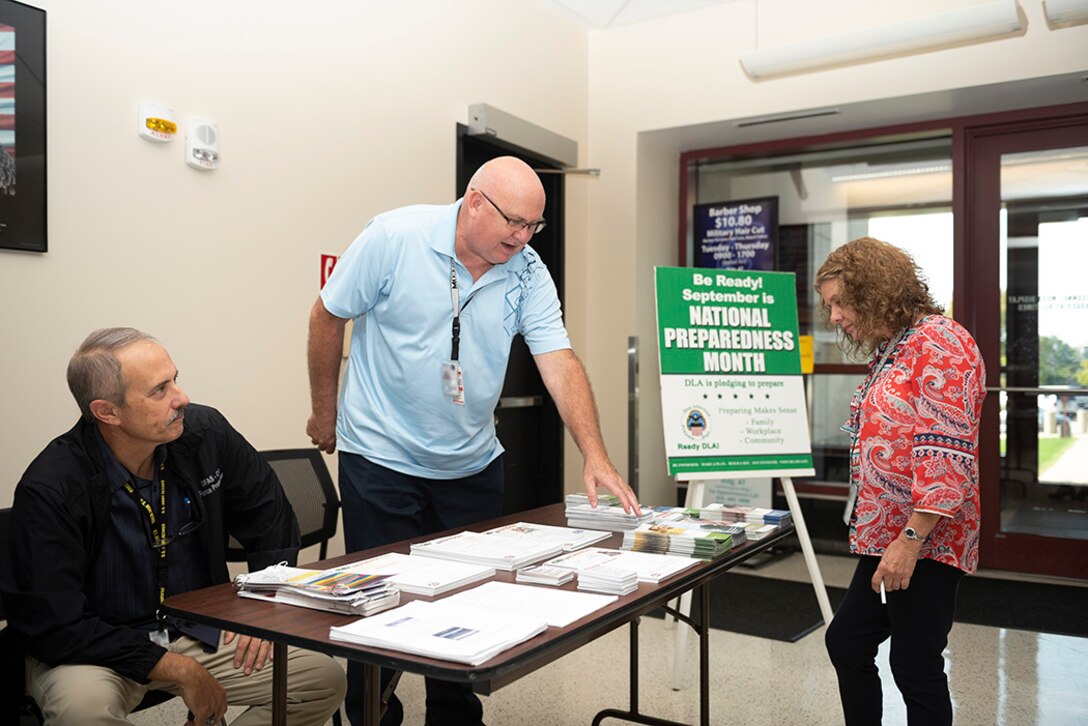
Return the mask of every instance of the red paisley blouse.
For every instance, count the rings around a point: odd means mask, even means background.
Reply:
[[[901,336],[878,349],[870,366],[869,377],[859,387],[851,404],[851,419],[844,428],[855,432],[851,449],[851,478],[858,491],[850,526],[850,551],[864,555],[882,555],[888,544],[899,535],[914,510],[942,516],[919,555],[973,573],[977,567],[980,530],[980,510],[977,453],[980,415],[985,394],[985,368],[975,341],[959,323],[940,315],[929,315]],[[888,345],[895,346],[885,360]]]

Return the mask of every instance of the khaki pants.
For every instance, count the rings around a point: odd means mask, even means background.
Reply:
[[[44,715],[47,726],[88,726],[128,724],[127,716],[140,702],[148,690],[160,689],[180,696],[180,689],[174,684],[154,681],[145,685],[124,677],[109,668],[86,665],[65,665],[51,667],[27,657],[27,688]],[[343,670],[331,657],[292,647],[288,649],[288,685],[287,722],[293,726],[323,726],[342,703],[346,686]],[[248,675],[233,666],[235,642],[225,646],[221,643],[216,653],[205,653],[199,641],[183,636],[168,645],[170,651],[194,658],[223,685],[230,705],[249,705],[249,709],[233,720],[231,726],[259,726],[271,723],[273,666],[269,661],[263,669]]]

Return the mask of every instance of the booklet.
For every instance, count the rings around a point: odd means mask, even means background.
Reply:
[[[456,534],[416,543],[410,546],[411,554],[482,565],[505,571],[511,571],[562,552],[562,543],[555,540],[537,540],[512,536],[496,536],[470,531],[464,531]]]
[[[238,590],[238,596],[325,611],[360,616],[368,616],[398,606],[400,602],[400,590],[393,586],[385,586],[349,598],[337,597],[328,598],[310,593],[302,594],[288,590],[271,591],[255,590]]]
[[[315,570],[293,567],[280,563],[252,573],[239,574],[234,580],[234,588],[240,596],[330,611],[367,615],[399,604],[400,592],[394,585],[386,582],[388,576],[343,571],[338,568],[330,570]]]
[[[635,572],[639,581],[644,582],[657,583],[699,563],[698,559],[671,555],[608,549],[592,547],[564,554],[546,561],[544,565],[571,569],[579,572],[602,565]]]
[[[492,581],[453,595],[445,599],[464,607],[492,611],[495,616],[501,618],[509,613],[542,618],[551,627],[564,627],[615,601],[617,597],[538,587],[531,585]]]
[[[347,572],[363,572],[388,576],[389,581],[405,592],[433,597],[465,585],[495,576],[495,568],[486,566],[392,552],[337,568]]]
[[[521,522],[486,530],[483,534],[496,537],[506,537],[520,540],[525,543],[536,542],[542,543],[551,542],[558,544],[565,553],[608,539],[612,536],[612,532],[606,531]]]
[[[544,618],[508,611],[498,618],[494,610],[479,608],[471,604],[460,604],[451,597],[435,601],[417,600],[369,618],[362,618],[350,624],[330,629],[330,638],[362,645],[406,652],[428,657],[476,665],[485,662],[505,650],[531,638],[547,629]]]

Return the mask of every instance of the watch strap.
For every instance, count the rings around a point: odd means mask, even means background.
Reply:
[[[909,526],[903,529],[904,536],[908,539],[915,541],[922,542],[926,542],[928,538],[920,536],[914,528]]]

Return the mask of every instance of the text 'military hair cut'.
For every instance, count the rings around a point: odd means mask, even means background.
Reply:
[[[85,339],[69,362],[67,370],[68,386],[80,409],[82,416],[92,423],[95,419],[90,409],[91,402],[101,399],[123,406],[125,388],[120,365],[114,354],[118,351],[136,342],[147,341],[157,342],[153,337],[137,329],[125,327],[114,327],[96,330]]]
[[[885,331],[897,332],[913,323],[922,315],[943,313],[943,309],[935,303],[917,265],[911,256],[896,246],[870,237],[861,237],[833,250],[818,271],[814,282],[817,290],[827,281],[834,279],[840,283],[840,305],[854,309],[857,318],[855,326],[861,340],[840,335],[839,345],[851,355],[871,353],[884,338]],[[820,300],[820,312],[825,325],[829,324],[830,309]]]

